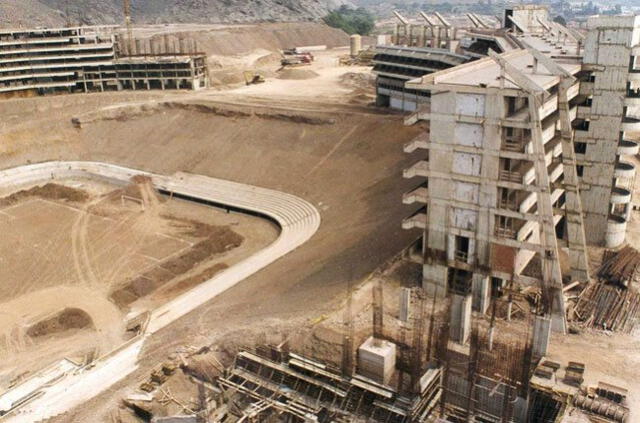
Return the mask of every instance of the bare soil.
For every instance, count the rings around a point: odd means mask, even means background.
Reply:
[[[401,147],[424,129],[404,126],[403,117],[370,107],[368,103],[350,104],[356,98],[354,87],[341,83],[342,74],[369,72],[369,67],[337,67],[337,56],[347,51],[319,53],[312,68],[320,77],[308,80],[282,80],[268,77],[266,83],[227,91],[205,91],[198,93],[129,93],[17,100],[0,107],[0,116],[8,116],[0,130],[0,163],[4,167],[48,159],[99,160],[166,174],[184,171],[275,189],[297,195],[315,205],[323,218],[319,231],[309,242],[158,333],[145,344],[138,371],[97,398],[56,420],[62,422],[109,421],[109,411],[156,365],[175,353],[204,345],[226,345],[219,353],[230,357],[235,348],[263,341],[280,341],[329,318],[344,302],[348,285],[356,285],[418,236],[418,231],[402,231],[399,222],[415,210],[401,203],[402,195],[416,184],[398,176],[417,158],[404,154]],[[104,105],[135,108],[141,103],[155,105],[163,101],[184,107],[153,107],[151,111],[108,120],[96,119],[79,128],[72,126],[71,118],[88,113],[102,113]],[[228,264],[259,242],[232,226],[245,239],[242,246],[225,254],[218,262]],[[132,308],[144,307],[149,301],[163,301],[161,294],[172,286],[174,281],[132,304]],[[181,278],[186,281],[213,266],[203,262]],[[365,318],[370,312],[364,310],[362,328],[369,327]],[[390,294],[390,301],[397,301],[397,296]],[[19,106],[22,115],[14,115]]]
[[[0,243],[0,340],[0,374],[6,383],[17,376],[38,370],[59,359],[91,349],[99,355],[113,349],[126,339],[124,323],[127,310],[135,306],[137,311],[152,309],[193,287],[273,241],[278,232],[271,223],[256,217],[222,211],[214,208],[156,194],[147,178],[135,178],[131,184],[121,188],[91,181],[63,181],[25,189],[0,199],[0,231],[4,234]],[[139,201],[124,200],[125,196]]]
[[[298,68],[286,68],[278,72],[277,78],[287,80],[306,80],[315,78],[319,76],[319,74],[310,69]]]
[[[51,200],[63,200],[78,203],[83,203],[89,199],[89,195],[84,191],[70,187],[54,183],[48,183],[42,186],[38,186],[20,191],[0,199],[0,207],[5,207],[13,205],[28,198],[39,198]]]
[[[93,328],[93,324],[90,316],[85,311],[74,308],[66,308],[54,316],[39,322],[33,325],[27,330],[27,334],[32,337],[40,337],[58,333],[73,329]]]
[[[226,226],[215,226],[193,221],[183,222],[192,224],[191,229],[184,231],[191,236],[204,239],[194,244],[186,252],[175,257],[129,281],[122,287],[111,293],[110,297],[119,307],[124,308],[140,298],[150,294],[168,282],[192,269],[197,265],[213,256],[229,251],[238,247],[242,244],[244,238]],[[224,263],[216,263],[215,265],[196,276],[182,281],[170,290],[174,293],[181,292],[211,277],[228,266]],[[172,217],[173,222],[179,220]]]

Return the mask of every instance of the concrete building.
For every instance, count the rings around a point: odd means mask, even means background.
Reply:
[[[121,53],[117,26],[94,26],[42,29],[0,30],[0,96],[6,97],[63,92],[82,92],[129,89],[176,88],[197,89],[207,85],[206,55],[194,52],[168,51],[161,53],[150,53],[127,56]]]
[[[640,127],[640,120],[629,111],[636,100],[634,47],[640,40],[635,17],[596,17],[591,20],[589,34],[586,39],[551,21],[536,7],[522,6],[506,12],[509,38],[523,48],[437,72],[408,82],[405,88],[430,91],[430,110],[419,111],[407,119],[408,125],[424,119],[430,122],[430,133],[421,135],[404,147],[408,154],[421,154],[421,159],[404,172],[404,177],[418,180],[417,187],[404,195],[403,202],[421,206],[402,223],[405,229],[420,228],[424,230],[421,245],[423,256],[423,286],[429,293],[444,296],[452,293],[472,298],[473,310],[485,313],[490,295],[513,283],[542,286],[547,309],[554,330],[563,331],[565,318],[562,293],[563,279],[586,280],[588,276],[586,243],[617,247],[624,239],[624,226],[628,216],[634,172],[633,166],[620,157],[638,152],[637,143],[625,139],[625,132]],[[559,256],[566,253],[571,269],[570,274],[561,274]],[[466,321],[464,317],[457,316],[456,321]]]
[[[405,83],[410,80],[467,62],[471,57],[454,53],[443,49],[419,47],[383,46],[377,46],[373,61],[373,73],[377,76],[376,83],[376,104],[379,106],[408,111],[415,111],[422,105],[429,103],[429,92],[422,90],[417,90],[406,88]]]
[[[98,71],[103,67],[112,65],[115,58],[115,34],[112,27],[78,27],[70,28],[7,30],[0,30],[0,93],[6,93],[22,91],[36,91],[44,93],[76,88],[79,76],[85,71]]]
[[[627,138],[628,132],[640,130],[640,68],[636,67],[636,56],[640,55],[640,16],[603,17],[590,18],[588,22],[589,31],[585,41],[583,67],[588,73],[581,85],[581,92],[586,98],[578,110],[579,123],[576,127],[575,136],[578,170],[581,180],[581,192],[588,243],[616,247],[624,241],[626,228],[631,209],[631,197],[635,175],[635,166],[624,158],[639,152],[638,143]]]
[[[424,227],[423,249],[424,253],[423,284],[428,293],[444,296],[449,292],[473,297],[473,309],[484,313],[488,307],[491,286],[502,287],[512,280],[523,284],[539,284],[539,279],[524,274],[524,270],[537,253],[540,257],[547,278],[543,282],[554,301],[557,327],[564,331],[564,314],[561,295],[562,279],[559,266],[558,237],[564,229],[566,198],[561,157],[565,157],[562,138],[558,133],[561,112],[560,93],[564,75],[557,75],[540,65],[535,67],[536,58],[525,49],[487,58],[428,76],[407,85],[431,91],[431,112],[414,114],[414,120],[429,120],[431,130],[427,142],[423,136],[406,146],[407,153],[424,148],[429,154],[404,172],[406,178],[419,178],[424,181],[405,196],[405,203],[425,201],[425,205],[403,223],[405,228]],[[558,67],[569,76],[579,74],[581,67],[577,60],[565,59]],[[580,91],[575,79],[567,91],[567,102],[573,102]],[[567,119],[573,120],[578,106],[569,103]],[[586,269],[586,260],[577,260],[576,265]]]
[[[505,53],[522,47],[512,34],[512,27],[518,24],[528,33],[536,32],[540,26],[529,23],[539,15],[538,10],[546,11],[543,6],[517,6],[510,11],[511,18],[504,17],[510,23],[509,28],[496,28],[473,13],[468,13],[467,18],[472,25],[468,28],[456,27],[436,11],[432,16],[420,11],[421,23],[413,23],[395,11],[398,20],[392,40],[395,45],[391,46],[377,45],[373,73],[377,75],[376,88],[377,102],[378,106],[407,111],[413,111],[430,104],[429,93],[423,90],[416,90],[405,87],[405,83],[409,80],[446,69],[487,56],[490,50],[499,53]]]

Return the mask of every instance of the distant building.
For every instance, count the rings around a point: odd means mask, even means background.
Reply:
[[[421,76],[459,65],[470,60],[470,56],[460,55],[441,49],[421,47],[377,46],[373,61],[373,73],[377,76],[376,83],[376,105],[407,111],[415,111],[422,104],[428,103],[429,92],[405,88],[405,82]]]
[[[93,26],[64,28],[0,30],[0,97],[25,96],[36,94],[63,93],[131,89],[167,89],[171,88],[198,89],[207,85],[207,74],[206,55],[194,52],[182,52],[181,48],[166,48],[134,55],[123,55],[122,43],[115,26]]]

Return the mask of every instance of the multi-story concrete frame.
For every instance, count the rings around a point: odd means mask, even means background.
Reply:
[[[473,296],[473,309],[482,312],[486,310],[490,288],[503,286],[513,281],[525,284],[542,282],[548,305],[554,313],[554,327],[561,330],[564,319],[561,291],[563,276],[579,280],[589,279],[586,242],[614,247],[623,242],[636,169],[623,156],[638,153],[638,143],[628,140],[626,132],[640,130],[640,116],[633,115],[634,107],[640,107],[640,71],[635,68],[635,55],[640,53],[640,20],[635,17],[595,17],[590,20],[587,38],[552,22],[535,8],[523,7],[523,17],[514,12],[505,16],[512,24],[507,36],[520,45],[521,49],[438,72],[407,83],[406,88],[431,91],[431,108],[416,112],[406,121],[430,120],[430,133],[423,134],[404,148],[409,153],[426,148],[423,159],[404,172],[407,178],[422,177],[427,179],[404,197],[405,204],[423,203],[423,207],[402,223],[405,228],[421,228],[425,231],[422,241],[424,256],[423,285],[429,292],[444,295],[451,291]],[[539,254],[542,275],[539,282],[522,273],[535,254]],[[562,275],[559,270],[558,247],[566,247],[571,267],[571,275]],[[544,148],[536,154],[535,146]]]
[[[408,111],[414,111],[423,104],[427,104],[429,100],[429,93],[423,90],[413,90],[405,88],[405,83],[410,80],[431,73],[456,66],[469,61],[471,57],[454,53],[443,49],[416,47],[384,46],[377,46],[373,61],[374,67],[372,72],[377,76],[376,83],[376,102],[378,106],[388,107]]]
[[[0,93],[4,93],[28,90],[48,91],[69,90],[77,84],[77,76],[85,70],[98,70],[101,66],[111,66],[115,57],[114,47],[115,37],[112,27],[77,27],[71,28],[0,30]]]
[[[196,89],[207,86],[208,79],[205,54],[186,50],[181,42],[178,47],[171,50],[166,41],[163,50],[152,44],[147,53],[139,52],[134,55],[122,55],[116,26],[97,27],[82,27],[43,29],[0,30],[0,96],[5,97],[18,95],[45,94],[60,92],[84,92],[129,89]]]
[[[449,292],[473,296],[473,309],[484,313],[488,305],[491,285],[502,286],[512,280],[525,284],[541,284],[557,330],[564,331],[564,313],[557,233],[563,233],[567,217],[565,207],[566,198],[563,182],[563,140],[561,116],[571,122],[577,113],[577,106],[571,103],[579,94],[578,81],[572,77],[581,71],[580,61],[569,57],[545,65],[537,63],[546,57],[523,49],[478,61],[426,76],[408,86],[431,91],[431,113],[416,113],[412,119],[430,121],[430,138],[420,137],[406,147],[407,152],[422,148],[428,150],[428,157],[405,171],[405,177],[425,177],[429,180],[405,196],[405,203],[426,202],[425,207],[403,223],[405,227],[421,227],[425,228],[424,245],[423,287],[432,294],[445,295]],[[541,257],[542,281],[522,273],[536,253]],[[584,256],[584,234],[576,249]],[[586,272],[586,259],[575,264]]]
[[[636,56],[640,55],[640,16],[620,16],[608,17],[600,16],[590,18],[588,23],[589,31],[585,41],[584,58],[584,69],[589,71],[589,76],[581,86],[581,93],[587,98],[577,113],[580,121],[575,131],[576,150],[581,180],[581,192],[587,230],[587,239],[590,244],[604,245],[611,248],[624,242],[635,176],[635,166],[624,157],[637,154],[639,150],[637,143],[628,139],[628,131],[640,131],[640,70],[637,66]]]

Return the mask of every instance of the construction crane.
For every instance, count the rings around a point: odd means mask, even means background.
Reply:
[[[127,46],[128,54],[132,56],[133,46],[133,33],[131,19],[131,4],[130,0],[123,0],[123,8],[125,20],[125,24],[127,32]]]

